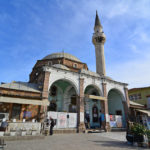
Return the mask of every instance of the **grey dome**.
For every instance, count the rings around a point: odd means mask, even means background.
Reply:
[[[48,59],[61,58],[66,58],[74,61],[81,62],[78,58],[70,54],[66,53],[62,53],[64,52],[60,53],[55,53],[48,55],[42,59],[44,60]]]

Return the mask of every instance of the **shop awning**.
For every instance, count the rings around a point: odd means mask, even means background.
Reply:
[[[87,94],[84,96],[90,99],[103,100],[107,100],[107,98],[105,97],[92,95],[87,95]]]
[[[0,102],[9,103],[25,104],[39,105],[48,106],[49,105],[49,101],[45,100],[41,100],[29,99],[18,98],[8,97],[0,96]]]
[[[144,107],[144,105],[131,101],[129,101],[130,105],[139,106]]]
[[[149,117],[150,115],[150,111],[146,110],[143,110],[137,109],[137,111],[147,114]]]

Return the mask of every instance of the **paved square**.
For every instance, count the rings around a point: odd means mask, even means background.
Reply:
[[[114,133],[110,132],[112,133],[105,133],[85,134],[60,134],[45,137],[45,139],[29,140],[11,141],[7,141],[7,146],[6,150],[101,150],[124,150],[128,149],[132,150],[139,149],[143,149],[141,148],[133,147],[126,144],[124,136],[125,136],[125,133]]]

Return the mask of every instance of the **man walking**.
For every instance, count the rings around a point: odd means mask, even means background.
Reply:
[[[55,126],[54,119],[50,117],[50,135],[53,135],[53,127]]]

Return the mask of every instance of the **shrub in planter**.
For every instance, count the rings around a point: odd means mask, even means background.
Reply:
[[[135,124],[131,127],[131,131],[133,134],[134,138],[134,142],[136,142],[140,143],[144,141],[144,135],[146,135],[146,129],[143,125],[139,124],[135,123],[137,124]]]
[[[149,148],[150,146],[150,130],[147,130],[146,133],[148,140]]]
[[[127,141],[133,144],[134,140],[134,138],[132,134],[127,133],[126,137]]]

